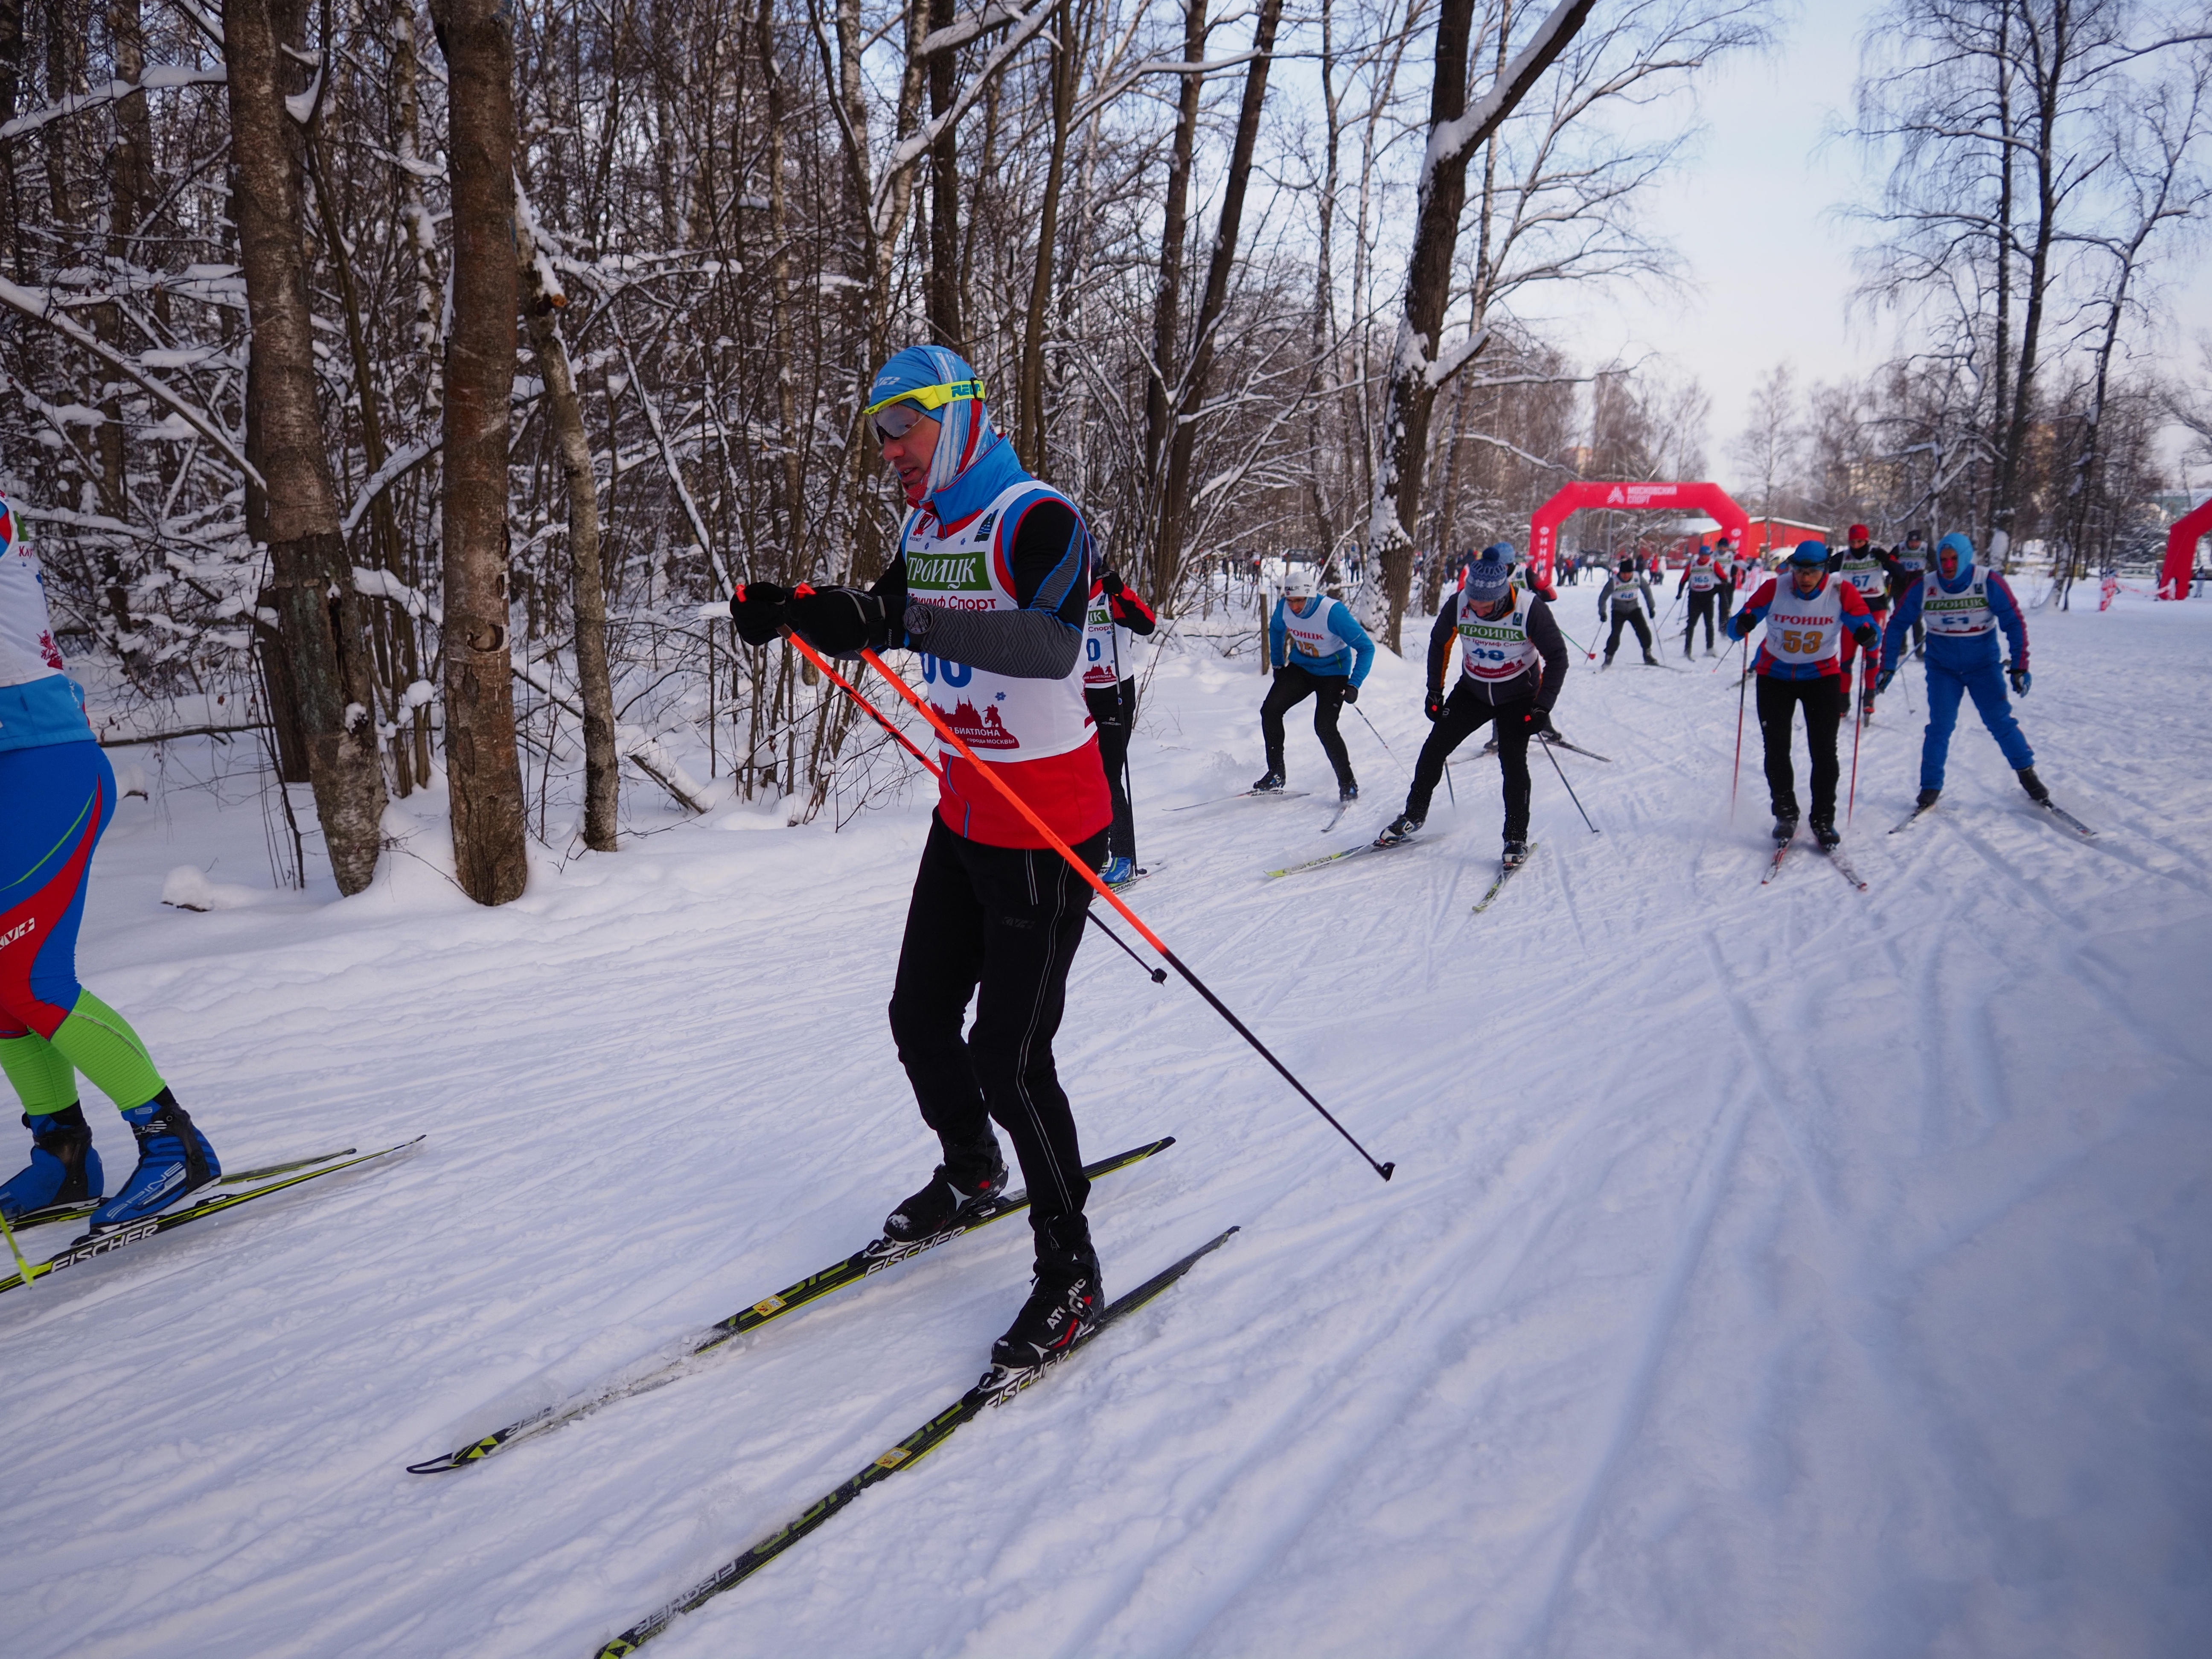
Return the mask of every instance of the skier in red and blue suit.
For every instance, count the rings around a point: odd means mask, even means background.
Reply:
[[[70,679],[52,634],[40,568],[5,498],[0,498],[0,1065],[21,1100],[33,1140],[29,1164],[0,1186],[0,1214],[12,1219],[50,1206],[102,1199],[105,1175],[76,1094],[80,1071],[119,1108],[138,1141],[138,1163],[120,1191],[91,1212],[90,1231],[106,1233],[156,1214],[221,1175],[215,1152],[156,1071],[144,1045],[125,1018],[77,981],[74,955],[94,850],[115,811],[116,780],[85,716],[82,690]]]
[[[2024,613],[2002,574],[1977,565],[1972,540],[1955,532],[1938,542],[1934,570],[1907,570],[1887,628],[1883,661],[1898,664],[1906,635],[1915,622],[1924,620],[1929,721],[1924,730],[1917,807],[1933,806],[1944,787],[1948,749],[1962,698],[1968,696],[2030,798],[2043,804],[2050,795],[2034,771],[2034,756],[2010,708],[2005,687],[2025,697],[2032,684]],[[2011,659],[2002,661],[1996,639],[2002,631]],[[1893,665],[1882,672],[1878,685],[1885,690],[1896,672]]]
[[[1765,580],[1724,629],[1731,639],[1743,639],[1764,622],[1766,630],[1753,670],[1759,678],[1756,700],[1778,844],[1793,839],[1800,815],[1790,750],[1794,710],[1802,705],[1811,758],[1811,825],[1823,851],[1840,842],[1834,820],[1839,767],[1836,737],[1849,702],[1842,670],[1842,641],[1847,634],[1872,657],[1881,641],[1872,615],[1856,586],[1826,573],[1830,552],[1824,543],[1807,540],[1791,550],[1785,574]]]

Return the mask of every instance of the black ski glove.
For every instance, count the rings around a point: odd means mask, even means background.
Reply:
[[[2027,669],[2016,667],[2008,664],[2006,671],[2012,690],[2016,696],[2026,696],[2032,687],[2032,674]]]
[[[1429,690],[1425,700],[1424,714],[1431,723],[1439,720],[1445,711],[1446,699],[1444,693],[1438,689]]]
[[[784,617],[784,611],[793,596],[790,589],[769,582],[751,582],[738,586],[730,602],[730,611],[739,635],[749,646],[763,647],[779,638]]]
[[[1357,703],[1358,697],[1358,687],[1347,680],[1342,690],[1341,701],[1346,703]]]
[[[1125,590],[1125,583],[1117,572],[1109,568],[1101,576],[1101,585],[1105,594],[1119,597]]]
[[[800,587],[783,609],[783,623],[820,653],[834,656],[857,654],[861,648],[885,649],[903,635],[888,598],[845,587]]]

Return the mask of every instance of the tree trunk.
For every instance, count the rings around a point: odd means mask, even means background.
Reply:
[[[521,896],[526,879],[524,805],[512,699],[507,508],[511,397],[517,347],[512,11],[498,0],[441,0],[432,12],[449,70],[449,144],[453,227],[452,324],[447,350],[443,455],[444,666],[447,764],[459,884],[480,904],[500,904]]]
[[[1428,155],[1419,183],[1415,235],[1409,261],[1404,310],[1389,373],[1382,428],[1384,462],[1368,524],[1370,556],[1380,555],[1388,594],[1387,644],[1401,649],[1401,624],[1409,595],[1413,533],[1419,516],[1431,415],[1438,385],[1439,334],[1447,302],[1469,155],[1494,133],[1581,27],[1595,0],[1561,0],[1492,87],[1474,119],[1465,119],[1473,0],[1442,0],[1437,27]]]
[[[1214,335],[1224,311],[1241,231],[1242,216],[1283,0],[1261,0],[1237,129],[1205,288],[1194,331],[1189,367],[1173,400],[1173,428],[1169,461],[1158,511],[1160,553],[1155,562],[1155,592],[1164,596],[1174,592],[1179,575],[1198,423],[1185,416],[1203,404],[1215,355]]]
[[[248,449],[268,486],[262,503],[275,592],[318,810],[334,875],[342,894],[362,890],[375,873],[386,790],[374,740],[373,672],[362,603],[355,592],[318,405],[303,223],[300,138],[283,106],[288,71],[279,47],[299,40],[305,0],[224,0],[223,18],[233,156],[230,210],[237,227],[252,332]]]
[[[1155,311],[1152,362],[1147,384],[1145,489],[1149,498],[1144,504],[1152,527],[1146,577],[1151,592],[1161,601],[1169,599],[1167,538],[1158,497],[1170,454],[1182,379],[1177,359],[1181,334],[1179,309],[1187,228],[1188,186],[1202,88],[1202,76],[1191,71],[1182,76],[1163,216],[1160,267]],[[1202,62],[1206,39],[1206,0],[1185,0],[1184,62]]]
[[[930,264],[927,318],[933,339],[957,351],[962,350],[957,123],[947,122],[930,148]],[[956,96],[957,48],[934,52],[927,67],[930,114],[933,121],[951,107]],[[928,21],[932,31],[949,27],[955,20],[955,0],[930,0]]]
[[[556,323],[556,311],[566,304],[566,295],[548,287],[532,229],[535,216],[525,215],[518,225],[519,272],[525,325],[545,391],[547,415],[555,434],[567,495],[576,660],[585,750],[586,792],[585,839],[588,848],[603,852],[617,851],[619,768],[607,646],[607,615],[600,553],[599,512],[586,429],[569,358]]]
[[[1060,202],[1064,188],[1066,151],[1081,58],[1071,0],[1062,0],[1054,20],[1054,44],[1051,59],[1052,140],[1039,218],[1037,250],[1033,269],[1030,302],[1024,315],[1017,403],[1016,448],[1024,467],[1041,477],[1047,465],[1044,436],[1044,334],[1047,312],[1052,300]]]

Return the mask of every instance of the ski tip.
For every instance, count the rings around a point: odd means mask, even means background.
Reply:
[[[461,1467],[451,1454],[442,1454],[438,1456],[422,1462],[406,1466],[406,1472],[416,1474],[431,1474],[447,1472]]]

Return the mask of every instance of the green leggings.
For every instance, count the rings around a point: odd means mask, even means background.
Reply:
[[[81,989],[70,1013],[48,1040],[33,1032],[0,1040],[0,1066],[23,1103],[25,1111],[34,1118],[64,1109],[76,1102],[76,1073],[81,1072],[121,1109],[131,1109],[154,1098],[164,1085],[143,1042],[125,1018],[87,989]]]

